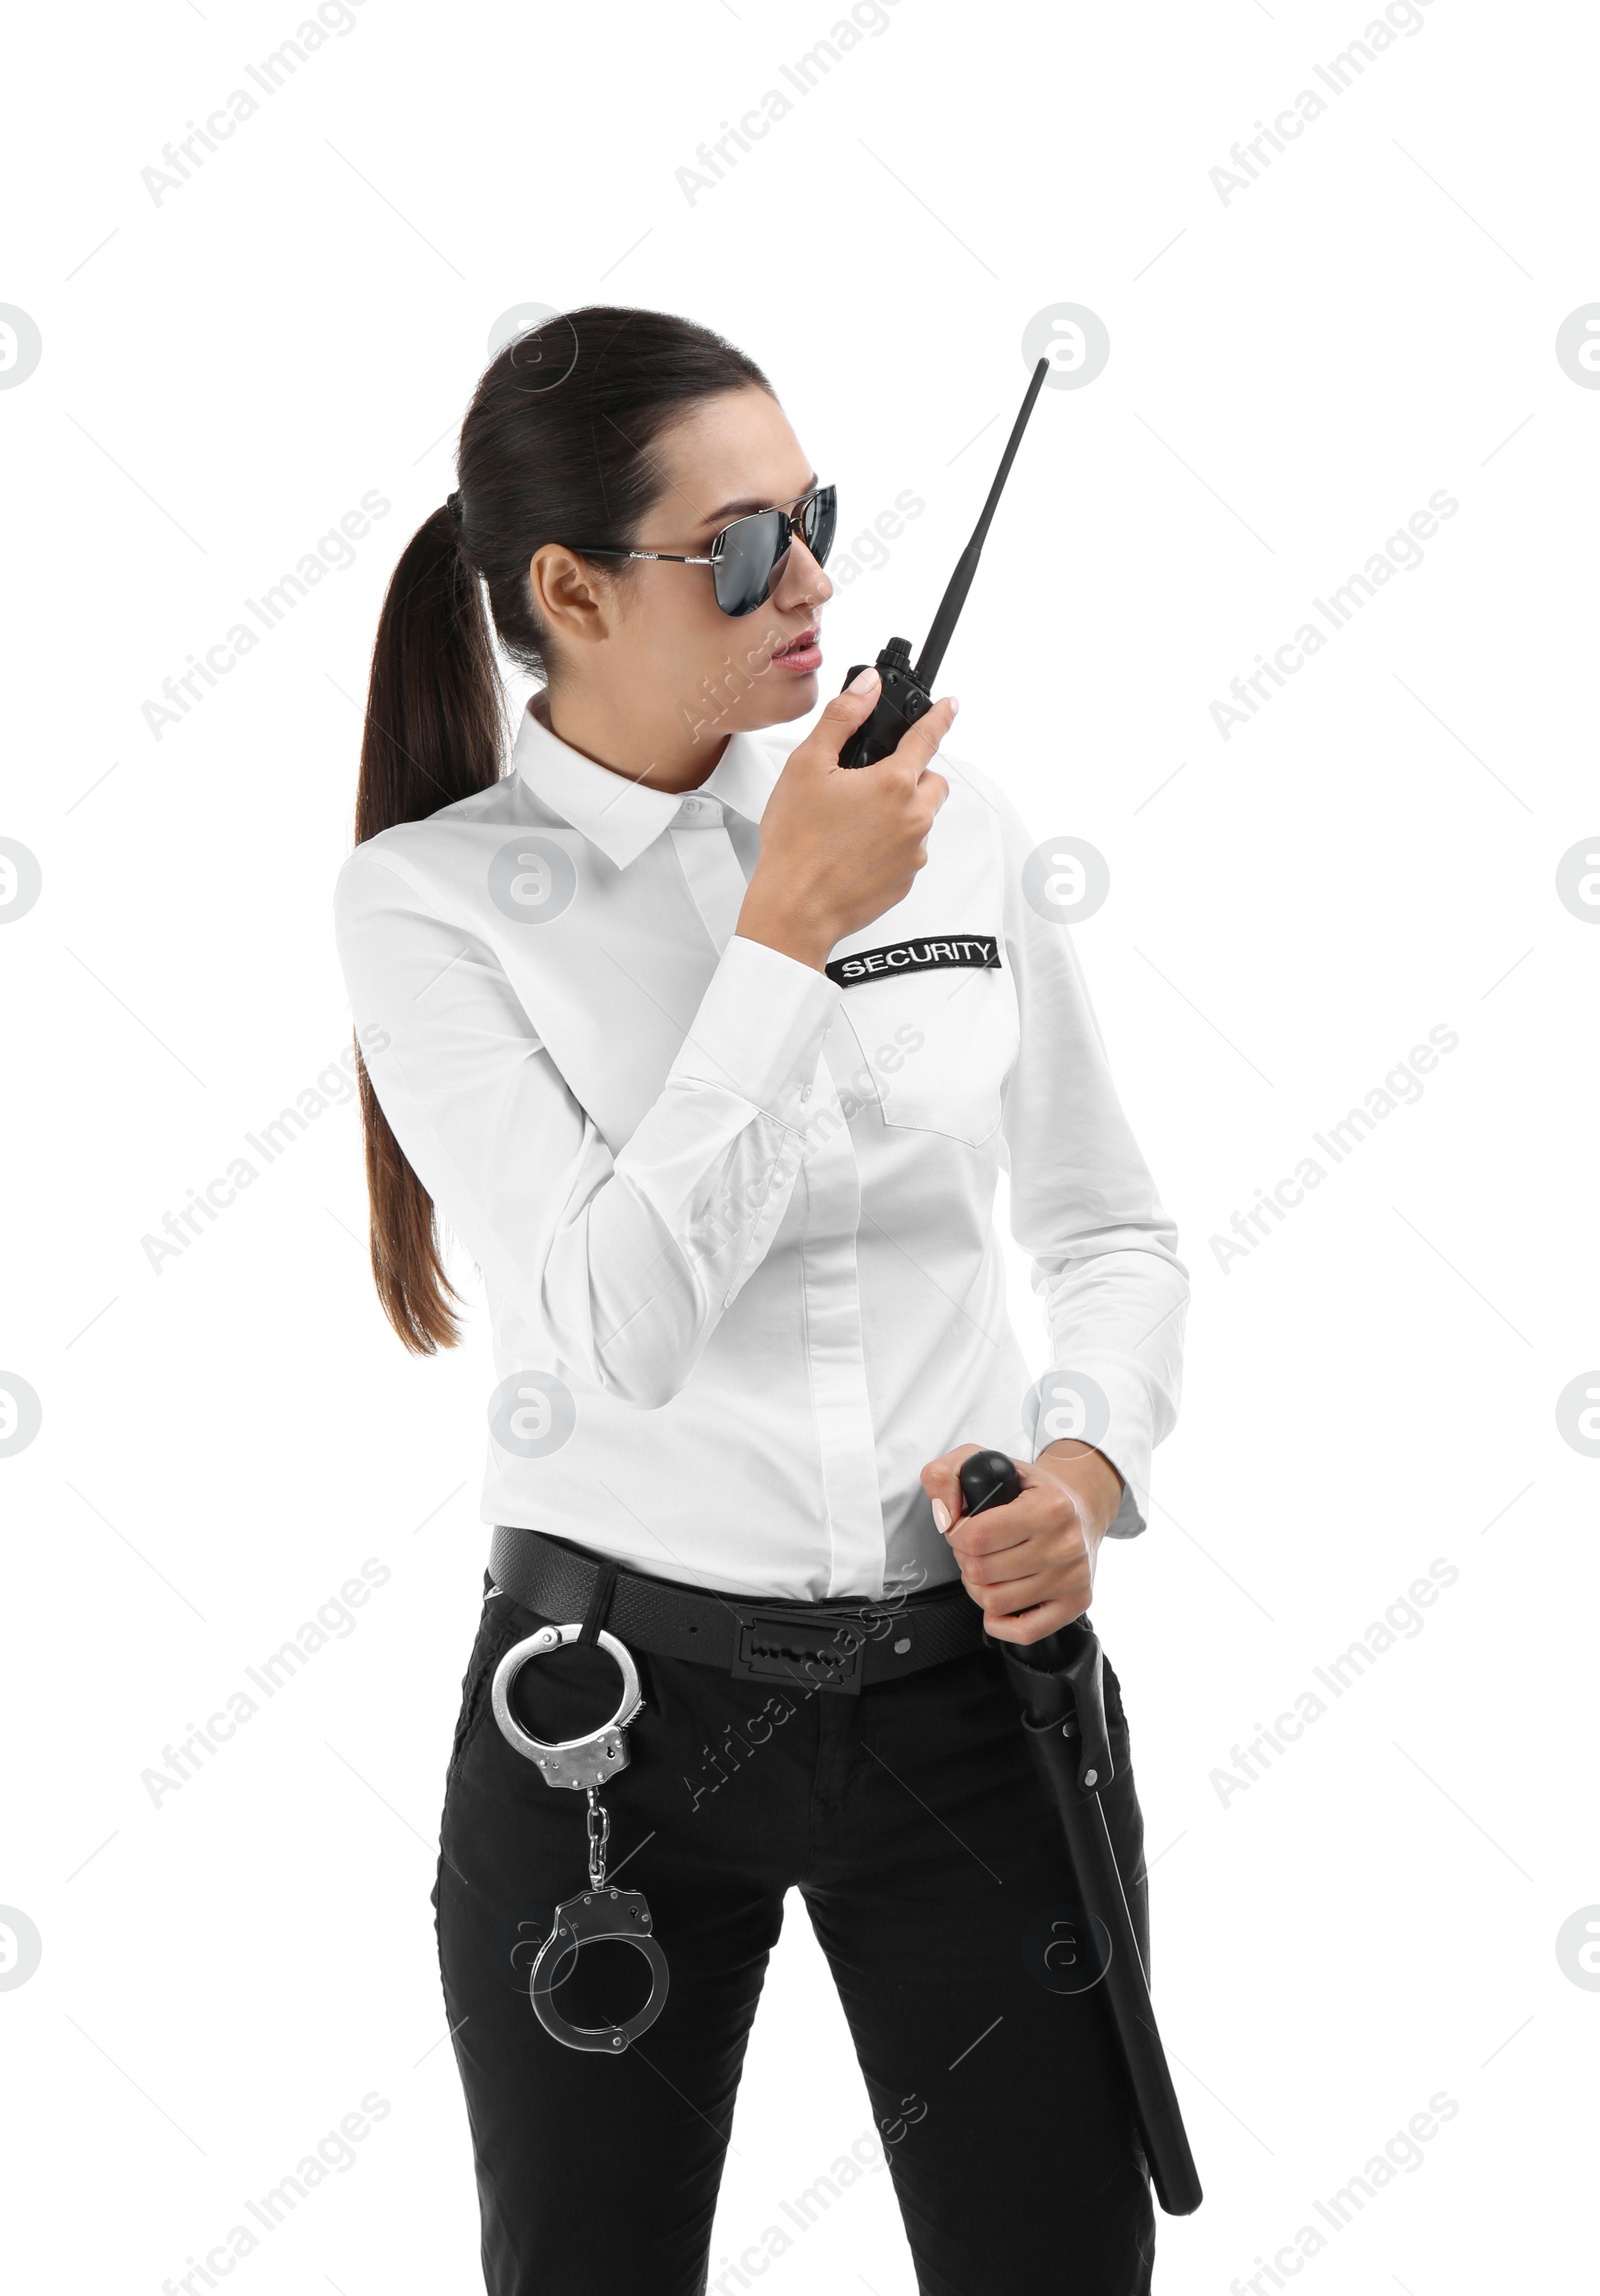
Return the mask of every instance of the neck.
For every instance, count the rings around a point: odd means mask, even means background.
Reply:
[[[697,737],[686,729],[641,719],[606,696],[565,688],[558,693],[547,687],[534,696],[529,706],[553,735],[588,759],[628,780],[672,794],[701,787],[721,758],[729,736]]]

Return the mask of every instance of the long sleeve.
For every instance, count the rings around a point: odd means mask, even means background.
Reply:
[[[821,973],[738,935],[728,941],[659,1093],[615,1155],[575,1098],[485,936],[458,917],[437,913],[409,870],[370,845],[358,848],[339,875],[335,909],[339,954],[372,1085],[398,1142],[442,1215],[508,1304],[502,1333],[515,1352],[546,1354],[624,1402],[654,1410],[681,1392],[720,1317],[766,1253],[797,1180],[812,1082],[840,991]]]
[[[1145,1529],[1152,1449],[1175,1425],[1180,1390],[1183,1328],[1188,1298],[1187,1270],[1176,1254],[1177,1237],[1116,1095],[1105,1048],[1067,927],[1036,913],[1022,892],[1023,865],[1034,843],[1008,801],[990,782],[986,791],[1000,813],[1006,856],[1006,945],[1020,1003],[1021,1043],[1007,1093],[1004,1132],[1010,1171],[1012,1233],[1033,1260],[1032,1282],[1046,1309],[1053,1362],[1024,1398],[1023,1417],[1032,1457],[1062,1437],[1078,1437],[1105,1453],[1125,1479],[1122,1502],[1108,1535],[1127,1538]]]

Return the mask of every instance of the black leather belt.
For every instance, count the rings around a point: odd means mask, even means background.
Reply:
[[[592,1599],[608,1565],[616,1572],[602,1623],[622,1641],[646,1651],[703,1663],[743,1678],[789,1680],[798,1687],[858,1693],[861,1687],[894,1680],[975,1650],[984,1643],[983,1613],[961,1584],[915,1591],[906,1596],[846,1601],[759,1601],[637,1572],[568,1541],[522,1527],[496,1525],[488,1563],[494,1584],[520,1605],[555,1624],[588,1619]]]

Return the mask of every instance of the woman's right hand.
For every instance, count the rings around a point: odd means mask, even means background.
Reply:
[[[820,970],[839,941],[901,902],[927,858],[927,838],[935,815],[948,794],[948,782],[929,766],[959,706],[952,696],[940,700],[904,734],[894,753],[866,769],[844,769],[837,763],[844,743],[870,715],[880,692],[876,669],[828,703],[817,724],[787,759],[762,815],[760,855],[737,920],[736,931]]]

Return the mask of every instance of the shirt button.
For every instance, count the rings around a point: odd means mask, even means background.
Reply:
[[[810,1084],[806,1084],[801,1087],[799,1096],[802,1101],[807,1101],[811,1096],[812,1088]]]
[[[732,1291],[725,1296],[723,1304],[725,1309],[731,1306],[736,1295]]]

